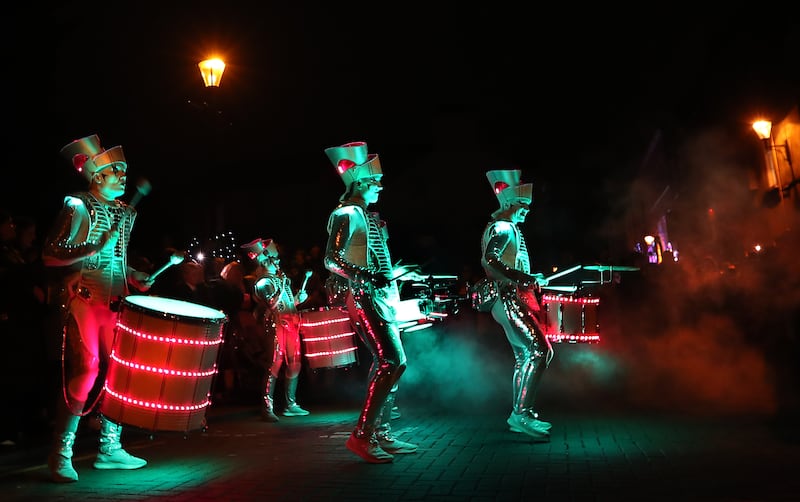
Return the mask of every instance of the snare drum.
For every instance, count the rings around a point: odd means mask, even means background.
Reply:
[[[559,341],[566,338],[570,341],[595,341],[598,337],[599,329],[597,311],[599,304],[599,298],[589,297],[578,297],[570,295],[544,295],[543,302],[545,313],[544,332],[552,339]]]
[[[335,368],[353,365],[357,362],[357,347],[355,334],[351,324],[351,320],[347,311],[341,308],[326,308],[312,310],[304,310],[300,312],[300,336],[303,343],[305,356],[311,369],[325,368]]]
[[[186,431],[203,428],[213,378],[217,369],[216,361],[223,338],[223,328],[228,319],[223,312],[204,306],[180,300],[150,296],[131,295],[123,300],[119,316],[106,379],[101,411],[109,419],[149,430]]]

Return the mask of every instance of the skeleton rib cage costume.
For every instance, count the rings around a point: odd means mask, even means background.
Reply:
[[[78,287],[75,292],[91,304],[103,304],[108,306],[128,293],[127,280],[127,249],[136,215],[136,210],[120,201],[113,201],[113,206],[106,206],[90,193],[82,192],[65,197],[64,205],[46,245],[46,253],[58,259],[67,260],[82,256],[86,256],[78,262],[80,268],[75,270],[79,275]],[[91,246],[98,241],[103,233],[110,230],[114,223],[118,223],[119,237],[114,249],[108,248],[89,256]]]

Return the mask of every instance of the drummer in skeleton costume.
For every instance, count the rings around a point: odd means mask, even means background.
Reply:
[[[60,151],[87,181],[89,190],[67,196],[42,250],[45,265],[63,267],[70,271],[60,291],[60,303],[64,309],[63,352],[64,373],[63,392],[58,402],[53,448],[47,461],[53,482],[70,482],[79,480],[72,463],[72,449],[80,418],[91,411],[102,397],[102,392],[94,403],[87,403],[91,390],[104,376],[100,368],[108,363],[117,317],[116,306],[129,292],[129,283],[144,292],[153,284],[149,275],[128,266],[127,249],[132,228],[137,214],[134,208],[116,199],[125,193],[127,164],[121,147],[117,146],[107,150],[103,149],[96,134],[73,141]],[[120,444],[121,426],[101,416],[100,449],[93,466],[97,469],[135,469],[145,466],[147,462],[126,452]]]
[[[346,186],[346,190],[340,199],[340,203],[330,214],[327,227],[329,236],[324,257],[325,267],[332,273],[346,280],[348,287],[345,296],[346,306],[356,330],[373,357],[365,400],[355,428],[346,443],[347,448],[370,463],[385,463],[393,461],[393,454],[415,453],[418,445],[401,441],[393,436],[389,427],[392,404],[391,393],[406,368],[406,357],[395,318],[393,303],[400,300],[395,278],[406,270],[398,270],[392,265],[386,238],[377,214],[368,211],[368,205],[376,203],[383,188],[381,181],[383,175],[377,154],[368,154],[366,142],[353,142],[324,150]]]
[[[260,304],[259,317],[273,352],[270,365],[265,376],[264,392],[261,413],[264,421],[275,422],[279,420],[274,411],[273,400],[276,381],[285,362],[285,391],[286,407],[282,414],[287,417],[310,415],[308,411],[300,407],[296,401],[296,391],[302,363],[301,354],[301,343],[299,331],[300,318],[296,306],[308,298],[306,291],[301,290],[296,298],[293,294],[291,280],[281,271],[278,249],[272,239],[257,239],[242,246],[247,252],[249,257],[258,261],[259,265],[258,276],[253,287],[255,296]]]
[[[532,201],[532,184],[520,184],[521,171],[517,170],[495,170],[485,173],[500,203],[500,208],[494,212],[483,233],[481,244],[482,252],[481,262],[488,279],[495,281],[499,297],[491,309],[492,316],[502,327],[514,353],[515,361],[512,385],[513,392],[512,411],[507,421],[511,431],[524,433],[538,441],[549,441],[550,424],[538,419],[534,407],[537,390],[542,376],[553,356],[553,350],[540,325],[540,304],[536,294],[547,284],[542,274],[531,274],[530,260],[524,237],[518,225],[526,220]]]

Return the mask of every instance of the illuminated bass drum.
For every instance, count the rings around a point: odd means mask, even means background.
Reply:
[[[348,312],[344,309],[333,307],[318,308],[300,311],[300,335],[303,346],[305,357],[311,369],[348,367],[357,363],[357,356],[358,348],[355,335]]]
[[[101,411],[108,419],[152,431],[189,431],[203,428],[213,378],[217,371],[217,359],[227,318],[223,312],[204,306],[176,299],[131,295],[123,300],[119,316],[106,379]]]

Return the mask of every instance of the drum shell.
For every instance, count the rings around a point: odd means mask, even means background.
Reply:
[[[599,328],[597,311],[600,302],[597,298],[585,297],[578,297],[570,295],[561,295],[551,296],[544,296],[543,306],[544,310],[544,328],[545,334],[562,335],[579,335],[594,334],[598,332]]]
[[[176,300],[164,299],[166,303],[159,303],[157,299],[150,298],[143,304],[137,303],[138,297],[129,297],[123,301],[120,313],[105,385],[105,394],[100,410],[108,419],[149,430],[184,431],[203,428],[210,392],[226,317],[222,313],[209,308]],[[181,315],[171,311],[156,311],[152,305],[173,309],[187,306],[209,312],[209,318]]]
[[[323,368],[334,368],[350,366],[357,362],[357,349],[356,338],[349,315],[345,309],[339,308],[324,308],[313,310],[305,310],[300,312],[300,333],[306,359],[310,368],[314,369]]]

